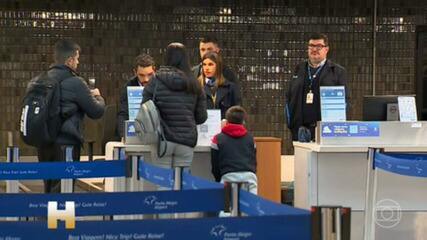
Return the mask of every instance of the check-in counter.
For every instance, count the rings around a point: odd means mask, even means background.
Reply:
[[[363,235],[366,185],[368,163],[367,154],[369,147],[384,148],[386,152],[427,152],[427,122],[406,123],[396,122],[346,122],[334,125],[334,123],[319,123],[316,138],[316,143],[306,143],[294,142],[295,154],[295,207],[308,209],[312,206],[325,205],[336,205],[352,208],[351,231],[351,240],[363,239]],[[390,217],[390,222],[395,218],[400,218],[398,224],[392,228],[387,228],[376,225],[376,239],[421,239],[419,234],[427,235],[427,190],[427,179],[398,175],[378,170],[377,197],[378,202],[389,199],[397,203],[400,210],[389,212],[395,216],[382,216],[380,212],[378,217]]]
[[[280,149],[281,143],[281,139],[268,137],[256,137],[255,140],[257,147],[257,162],[258,190],[259,195],[265,198],[276,202],[280,202],[280,159],[281,153]],[[211,163],[210,146],[195,146],[194,156],[191,167],[191,174],[208,180],[215,181],[211,172]],[[124,148],[127,156],[134,159],[141,158],[150,163],[152,158],[150,146],[135,144],[125,144],[121,142],[109,142],[106,146],[106,159],[113,159],[113,149],[116,147]],[[105,191],[129,191],[156,190],[154,186],[146,181],[130,181],[129,179],[107,178],[105,181]],[[137,174],[137,168],[132,169],[133,174]]]
[[[204,178],[210,180],[215,181],[211,173],[210,152],[210,147],[206,146],[196,146],[194,153],[194,156],[191,168],[192,175]],[[109,142],[106,146],[106,159],[113,159],[113,149],[116,147],[125,148],[126,155],[132,158],[139,157],[144,158],[144,161],[151,162],[152,157],[151,155],[150,146],[145,145],[129,144],[125,144],[121,142]],[[113,178],[109,178],[105,180],[105,191],[117,191],[118,187],[118,180]],[[134,186],[127,184],[125,185],[130,186],[134,189],[125,189],[134,191],[141,190],[155,190],[150,184],[138,184],[134,183],[133,182]],[[136,168],[134,168],[132,172],[136,173]]]

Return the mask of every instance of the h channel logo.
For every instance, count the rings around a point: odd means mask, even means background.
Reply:
[[[68,229],[74,229],[75,227],[75,203],[72,201],[66,201],[65,204],[65,209],[61,210],[62,209],[58,209],[58,202],[54,201],[49,201],[48,204],[48,229],[57,229],[57,225],[58,225],[57,221],[60,220],[65,221],[65,228]]]

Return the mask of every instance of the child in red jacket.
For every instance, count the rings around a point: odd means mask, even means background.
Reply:
[[[256,194],[257,192],[256,160],[256,148],[253,137],[243,125],[246,117],[246,111],[240,106],[233,106],[226,111],[226,122],[221,131],[222,132],[218,134],[212,139],[211,148],[211,155],[212,173],[214,176],[216,181],[225,182],[246,182],[248,185],[248,190],[252,193]]]

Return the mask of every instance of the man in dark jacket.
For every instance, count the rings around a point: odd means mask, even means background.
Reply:
[[[124,135],[124,122],[129,119],[128,99],[127,92],[127,87],[132,86],[138,86],[145,87],[148,83],[150,79],[155,73],[155,63],[152,57],[146,54],[140,54],[135,58],[134,71],[135,76],[129,79],[123,87],[121,92],[120,99],[120,106],[119,111],[117,115],[117,132],[121,139]]]
[[[202,59],[205,53],[212,51],[218,53],[220,53],[221,49],[219,46],[218,40],[215,37],[211,36],[205,36],[200,40],[199,47],[200,59]],[[235,73],[229,67],[224,64],[223,67],[223,75],[225,79],[238,85],[238,80]],[[193,74],[197,79],[200,75],[202,70],[202,63],[200,63],[192,67]]]
[[[83,127],[82,125],[85,114],[89,117],[94,119],[99,118],[103,115],[105,105],[104,100],[101,96],[98,88],[90,90],[87,84],[76,72],[79,62],[80,46],[74,42],[69,40],[60,40],[55,45],[54,55],[55,62],[53,66],[49,69],[48,73],[53,79],[57,79],[60,83],[61,114],[64,120],[58,135],[54,143],[49,145],[38,148],[38,158],[40,162],[65,161],[64,150],[65,146],[73,146],[72,156],[74,161],[80,161],[80,149],[84,141],[82,134]],[[46,180],[44,188],[46,193],[60,192],[60,180]]]
[[[321,120],[320,101],[320,86],[344,86],[346,89],[346,97],[348,100],[348,92],[346,86],[347,81],[346,70],[341,66],[326,58],[329,50],[328,38],[325,34],[317,33],[309,37],[308,46],[308,60],[301,63],[297,66],[293,76],[289,83],[286,93],[286,110],[287,126],[292,131],[292,140],[308,140],[306,139],[298,139],[298,130],[310,130],[311,140],[314,140],[316,123]]]

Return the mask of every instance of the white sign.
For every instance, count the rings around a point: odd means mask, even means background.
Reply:
[[[206,122],[202,124],[197,126],[198,136],[198,140],[197,145],[200,146],[210,146],[212,138],[217,134],[221,132],[221,114],[220,110],[207,110],[208,116]]]
[[[399,96],[398,99],[399,113],[400,121],[403,122],[416,122],[417,120],[417,112],[416,108],[415,97],[411,96]]]

